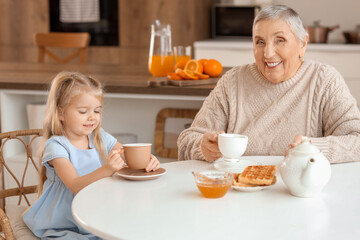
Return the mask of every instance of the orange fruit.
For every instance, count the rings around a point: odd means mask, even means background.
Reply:
[[[186,80],[187,78],[188,80],[187,75],[185,75],[184,70],[183,70],[179,68],[178,67],[175,71],[175,73],[179,75],[181,78]]]
[[[204,58],[197,61],[200,63],[204,66],[208,59],[204,59]]]
[[[197,72],[194,72],[194,75],[198,77],[200,79],[207,79],[211,76]]]
[[[184,73],[187,77],[187,79],[193,80],[197,80],[200,78],[196,76],[195,76],[193,71],[185,70],[183,71]]]
[[[186,58],[182,58],[176,63],[175,68],[175,69],[177,68],[184,69],[186,64],[186,63],[190,60]]]
[[[200,64],[197,60],[193,59],[192,59],[188,61],[185,66],[184,70],[189,71],[196,72],[194,71],[201,73],[203,72],[203,68],[202,64]]]
[[[197,71],[194,72],[203,73],[203,64],[198,62],[199,65]]]
[[[169,73],[168,76],[169,79],[172,80],[182,80],[182,77],[176,73],[174,71],[173,73]]]
[[[204,65],[204,73],[210,76],[211,77],[215,77],[219,76],[222,72],[223,68],[220,62],[214,59],[209,59],[211,60],[207,60]]]

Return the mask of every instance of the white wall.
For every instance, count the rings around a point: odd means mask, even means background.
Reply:
[[[234,3],[240,3],[249,4],[249,2],[260,3],[264,3],[283,4],[288,6],[292,8],[299,13],[303,21],[305,26],[313,25],[314,20],[320,20],[321,25],[328,27],[338,25],[341,27],[329,33],[328,38],[328,42],[332,43],[341,42],[345,42],[342,32],[356,29],[356,25],[360,25],[360,0],[233,0]],[[222,2],[230,2],[225,0]]]

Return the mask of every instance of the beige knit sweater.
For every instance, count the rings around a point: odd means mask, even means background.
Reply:
[[[281,83],[274,84],[265,79],[260,72],[255,63],[232,68],[219,81],[217,85],[204,102],[202,107],[190,127],[182,132],[178,138],[179,160],[190,159],[205,160],[200,148],[200,143],[204,133],[223,130],[228,133],[239,133],[249,136],[248,146],[244,155],[283,155],[284,151],[288,149],[296,134],[310,137],[311,141],[324,153],[331,163],[347,162],[360,160],[360,113],[355,99],[350,93],[348,88],[339,72],[332,67],[328,65],[313,61],[304,61],[293,78]]]

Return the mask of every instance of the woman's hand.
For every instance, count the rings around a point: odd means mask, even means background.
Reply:
[[[289,145],[290,149],[294,148],[295,146],[301,143],[302,139],[303,136],[301,134],[297,134],[294,138],[293,142],[290,144]],[[289,150],[286,150],[284,156],[287,156],[289,154]]]
[[[218,144],[218,136],[220,133],[224,133],[224,131],[217,131],[219,132],[206,133],[203,135],[201,143],[201,149],[202,153],[204,156],[206,161],[211,162],[212,162],[221,157],[222,155],[219,149]]]
[[[115,172],[123,168],[124,166],[124,161],[122,157],[123,155],[123,149],[113,149],[108,155],[106,158],[106,163],[104,164],[107,168],[113,172]]]
[[[151,153],[150,160],[150,161],[146,168],[145,167],[146,172],[155,171],[160,168],[160,163],[158,159],[153,155]]]

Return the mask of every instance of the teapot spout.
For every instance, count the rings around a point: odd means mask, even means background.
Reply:
[[[308,162],[301,175],[301,182],[305,188],[320,188],[326,185],[330,178],[331,172],[330,164],[326,161],[321,161],[321,159],[309,158]]]
[[[308,162],[302,173],[301,178],[301,182],[303,185],[303,186],[307,188],[314,187],[321,185],[318,180],[319,180],[318,177],[316,170],[316,160],[313,158],[311,158]]]

